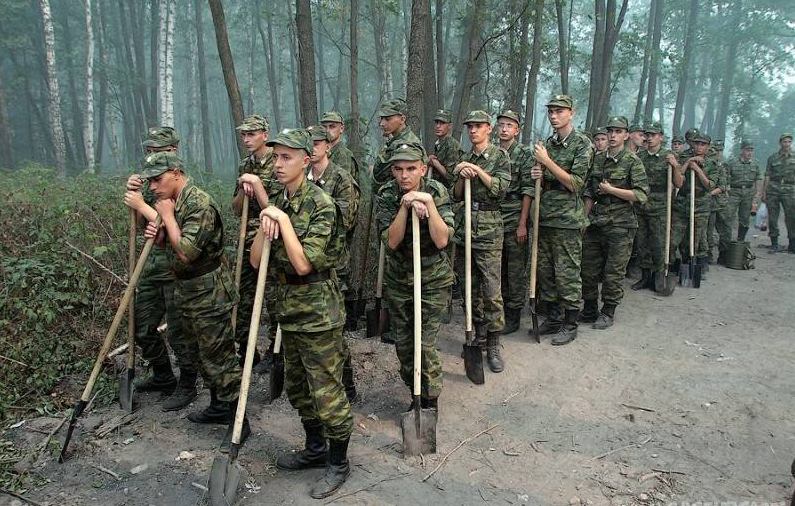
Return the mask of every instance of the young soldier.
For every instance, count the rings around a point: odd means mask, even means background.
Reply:
[[[454,217],[448,192],[441,182],[423,178],[427,171],[424,149],[421,144],[402,144],[396,147],[390,160],[395,180],[381,188],[377,202],[377,220],[381,241],[385,244],[389,260],[386,264],[385,285],[388,296],[391,323],[399,365],[400,376],[411,391],[413,384],[413,340],[414,336],[413,289],[412,209],[416,210],[420,221],[420,242],[422,301],[421,404],[423,408],[437,409],[437,402],[442,386],[442,365],[436,346],[442,316],[449,302],[451,286],[454,280],[452,268],[444,250],[453,235]]]
[[[359,172],[359,165],[350,149],[341,140],[342,134],[345,130],[344,120],[339,112],[335,111],[328,111],[323,114],[320,121],[321,125],[325,127],[328,133],[329,140],[328,157],[331,162],[347,170],[352,175],[358,186],[360,177]]]
[[[345,298],[346,322],[346,327],[351,327],[355,330],[357,321],[353,318],[353,308],[351,302],[346,298],[354,294],[348,290],[348,282],[350,275],[350,244],[357,218],[359,199],[359,190],[358,185],[351,174],[341,167],[328,160],[329,135],[325,127],[318,125],[308,128],[313,145],[313,151],[309,168],[307,174],[307,180],[314,183],[332,197],[337,208],[338,230],[344,237],[339,263],[335,269],[340,290]],[[357,400],[357,394],[354,382],[354,373],[351,361],[350,351],[345,343],[346,358],[343,373],[343,381],[348,399],[352,404]]]
[[[607,132],[606,128],[602,127],[598,127],[595,131],[593,139],[593,142],[595,154],[599,154],[605,152],[608,147],[608,141]]]
[[[492,131],[491,116],[481,109],[470,112],[464,122],[472,145],[471,150],[464,155],[454,172],[457,177],[454,189],[454,198],[459,201],[464,200],[464,179],[471,180],[472,228],[472,316],[478,341],[486,343],[488,366],[494,372],[502,372],[503,366],[500,349],[500,335],[504,326],[503,301],[501,291],[501,260],[504,235],[500,205],[508,189],[511,179],[511,164],[507,151],[490,143],[489,138]],[[457,234],[463,242],[464,209],[460,208],[456,216]]]
[[[593,322],[592,329],[603,330],[613,325],[616,309],[624,295],[623,280],[638,224],[633,207],[634,203],[645,204],[649,189],[645,169],[639,158],[624,146],[628,137],[628,120],[624,117],[612,117],[607,124],[609,146],[607,151],[595,156],[592,170],[586,180],[584,189],[585,209],[591,223],[585,231],[583,242],[582,287],[584,306],[580,321]],[[602,281],[602,310],[598,311],[599,285]]]
[[[239,391],[241,370],[235,354],[235,342],[231,324],[231,311],[238,298],[231,272],[227,266],[223,251],[224,232],[219,208],[208,194],[194,185],[185,175],[182,161],[173,153],[155,153],[147,156],[142,177],[149,180],[149,187],[159,198],[154,206],[162,221],[160,228],[150,221],[145,232],[146,238],[155,238],[159,244],[169,244],[166,250],[175,279],[174,296],[182,311],[182,328],[188,337],[197,341],[202,375],[211,392],[211,403],[204,411],[188,414],[188,420],[197,423],[228,423],[228,429],[220,450],[228,453]],[[249,421],[245,418],[241,442],[250,435]]]
[[[684,150],[684,138],[680,135],[676,135],[672,137],[671,145],[671,149],[674,153],[678,155],[680,153]]]
[[[635,207],[638,220],[638,228],[635,240],[638,248],[639,264],[642,271],[641,279],[631,286],[632,290],[655,289],[654,276],[662,276],[665,261],[664,257],[665,245],[665,230],[667,226],[667,180],[669,171],[678,168],[676,157],[672,152],[663,146],[663,132],[660,123],[655,122],[644,129],[647,137],[647,150],[640,150],[640,159],[645,169],[649,187],[647,203]]]
[[[626,145],[627,149],[634,154],[637,154],[639,150],[645,149],[646,143],[646,139],[644,129],[641,125],[634,124],[629,127],[629,141]]]
[[[725,253],[731,240],[731,228],[728,211],[729,174],[723,157],[724,141],[715,139],[712,144],[712,157],[718,166],[718,176],[715,189],[710,192],[712,199],[712,207],[706,232],[707,250],[707,263],[714,263],[715,259],[713,255],[716,244],[718,248],[717,264],[724,264]],[[717,245],[714,238],[717,232],[718,238]]]
[[[754,150],[754,144],[750,141],[744,139],[741,143],[740,155],[727,164],[730,182],[729,211],[730,227],[736,217],[738,219],[737,240],[744,241],[749,227],[749,217],[755,195],[756,196],[761,178],[761,169],[757,160],[753,158]]]
[[[463,152],[457,139],[455,139],[449,134],[452,126],[452,114],[450,110],[439,109],[434,119],[435,123],[435,134],[437,138],[434,144],[434,154],[429,156],[428,163],[435,170],[437,177],[436,179],[440,180],[450,192],[452,192],[454,183],[454,177],[453,172],[455,167],[460,161]]]
[[[396,146],[409,143],[418,143],[419,139],[406,124],[406,101],[400,98],[384,101],[377,113],[380,117],[379,124],[385,140],[376,157],[373,168],[374,187],[372,192],[376,195],[382,186],[392,180],[392,176],[389,163],[392,153]]]
[[[242,124],[237,127],[246,148],[250,154],[241,161],[238,168],[238,182],[233,195],[232,206],[236,216],[241,216],[244,195],[248,195],[249,199],[248,221],[246,225],[246,241],[239,288],[240,302],[238,306],[235,331],[241,365],[243,363],[253,307],[257,276],[256,272],[245,259],[249,257],[252,242],[259,226],[259,211],[268,205],[269,198],[283,190],[283,185],[277,181],[274,174],[272,150],[265,145],[269,135],[269,122],[264,116],[254,115],[245,118]],[[256,373],[267,373],[272,365],[273,357],[273,339],[278,325],[273,317],[275,291],[269,286],[265,295],[268,318],[268,328],[271,339],[265,360],[260,362],[259,352],[255,352],[254,363]]]
[[[538,252],[538,276],[539,300],[548,304],[547,318],[540,328],[541,334],[553,334],[552,345],[565,345],[576,338],[582,288],[581,273],[582,243],[582,230],[588,223],[580,193],[592,162],[593,150],[587,137],[573,128],[572,120],[574,115],[572,98],[568,95],[554,95],[547,104],[547,115],[554,132],[547,140],[536,144],[535,153],[537,163],[531,170],[532,179],[542,179],[542,195],[540,201],[540,220]]]
[[[779,138],[780,150],[768,157],[762,195],[762,200],[767,204],[769,216],[769,236],[771,240],[771,253],[783,251],[778,245],[779,230],[778,225],[779,213],[783,206],[785,221],[789,243],[787,252],[795,253],[795,204],[795,159],[792,155],[792,148],[793,134],[784,132]]]
[[[505,110],[497,116],[497,127],[500,147],[508,152],[511,162],[511,179],[506,195],[501,204],[504,236],[502,254],[502,271],[501,290],[504,303],[505,325],[502,334],[510,334],[519,329],[521,312],[526,304],[528,252],[528,220],[531,198],[534,193],[534,187],[530,174],[530,169],[535,163],[531,149],[517,141],[520,131],[519,114],[511,110]]]
[[[163,411],[174,411],[187,406],[197,395],[196,382],[198,374],[198,345],[195,339],[188,339],[182,330],[180,310],[174,300],[174,277],[164,250],[160,248],[154,248],[148,259],[136,290],[135,301],[135,338],[142,351],[143,358],[148,361],[153,371],[151,376],[135,381],[134,386],[137,391],[160,391],[167,395],[162,406]],[[153,207],[157,197],[144,184],[144,180],[137,174],[133,174],[127,181],[124,203],[137,212],[139,217],[147,221],[155,221],[157,213]],[[171,127],[154,127],[149,130],[148,138],[142,143],[146,153],[163,152],[178,153],[179,134]],[[156,330],[165,315],[167,324],[168,341],[174,351],[180,371],[180,378],[178,384],[174,375],[167,348]]]
[[[338,265],[345,235],[338,233],[337,211],[333,199],[317,186],[307,181],[306,174],[313,148],[309,133],[302,129],[284,130],[267,144],[274,148],[274,168],[279,181],[286,188],[271,199],[270,205],[260,212],[261,224],[252,247],[250,264],[258,266],[265,237],[272,241],[269,268],[277,280],[276,316],[281,326],[286,369],[285,386],[290,403],[299,412],[306,434],[305,450],[278,456],[276,466],[286,470],[299,470],[325,466],[325,476],[311,490],[312,497],[319,499],[333,494],[345,481],[350,473],[347,450],[353,424],[352,413],[342,385],[342,372],[346,354],[343,339],[345,311],[334,268]]]

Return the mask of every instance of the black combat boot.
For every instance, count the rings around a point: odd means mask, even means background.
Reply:
[[[640,279],[631,286],[631,289],[636,291],[644,289],[649,288],[652,281],[652,270],[647,268],[642,268],[641,275]]]
[[[487,337],[487,362],[489,367],[492,372],[498,373],[503,371],[504,365],[501,357],[500,332],[488,332]]]
[[[188,414],[187,419],[193,423],[208,424],[228,424],[233,420],[236,407],[227,402],[219,400],[217,396],[217,392],[215,388],[210,388],[211,399],[210,404],[202,412],[195,412]]]
[[[790,240],[788,244],[788,252],[792,254],[795,254],[795,240]]]
[[[587,323],[591,323],[595,322],[599,315],[598,306],[598,300],[585,300],[584,302],[583,309],[579,316],[579,322]]]
[[[219,449],[220,453],[229,453],[231,446],[234,424],[234,419],[229,425]],[[247,416],[244,416],[239,443],[242,446],[251,434],[251,430]],[[232,402],[236,406],[237,404],[237,398]]]
[[[165,363],[159,364],[152,364],[152,375],[138,380],[134,380],[134,389],[141,392],[150,391],[160,391],[167,395],[173,393],[177,385],[177,380],[173,373],[170,362],[166,361]]]
[[[328,459],[328,453],[326,441],[322,424],[316,421],[303,423],[306,436],[304,449],[299,451],[281,455],[276,459],[276,466],[280,469],[294,471],[303,470],[313,468],[321,468],[325,467]]]
[[[358,326],[358,320],[355,313],[355,309],[356,301],[345,300],[344,303],[345,303],[346,317],[344,330],[346,331],[353,332],[357,330]]]
[[[324,477],[318,481],[311,491],[310,495],[316,499],[322,499],[330,496],[342,486],[350,474],[350,465],[347,456],[347,451],[349,442],[349,438],[344,440],[330,440],[329,445],[328,460],[326,466]]]
[[[274,363],[274,353],[273,353],[275,341],[271,338],[268,350],[266,351],[265,356],[262,360],[253,367],[252,371],[256,374],[268,374],[271,370]]]
[[[701,274],[700,278],[702,282],[707,280],[707,274],[709,271],[709,266],[706,257],[701,257],[696,259],[696,263],[700,266]]]
[[[608,328],[613,325],[614,321],[616,305],[607,303],[605,303],[602,308],[598,317],[596,321],[593,323],[592,328],[598,330],[604,330]]]
[[[352,366],[350,351],[349,354],[343,365],[343,371],[342,380],[347,399],[351,405],[358,403],[361,399],[356,389],[354,377],[354,370]]]
[[[571,342],[577,337],[577,333],[579,314],[579,310],[575,310],[567,309],[565,312],[565,316],[559,331],[552,336],[550,344],[558,346],[567,344]]]
[[[780,248],[778,244],[778,237],[771,237],[771,244],[768,253],[776,253],[780,252]]]
[[[719,265],[724,265],[725,267],[726,261],[726,253],[724,250],[720,250],[716,262]]]
[[[554,334],[560,331],[563,325],[563,319],[560,310],[559,304],[550,302],[548,305],[547,318],[539,327],[539,334],[542,335]],[[532,328],[527,332],[532,336]]]
[[[505,324],[502,333],[507,335],[512,333],[518,330],[520,324],[521,310],[517,309],[505,308]]]
[[[737,240],[741,242],[744,241],[748,230],[748,227],[739,224],[738,229]]]
[[[166,398],[162,406],[164,412],[179,410],[186,406],[196,397],[198,393],[196,388],[197,372],[184,369],[180,373],[180,377],[175,392]]]

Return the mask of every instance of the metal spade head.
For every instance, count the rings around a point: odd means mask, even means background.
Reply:
[[[208,485],[208,493],[211,506],[228,506],[234,504],[237,498],[237,491],[239,486],[241,472],[235,460],[226,455],[221,455],[214,458]]]
[[[436,453],[436,429],[438,417],[438,411],[435,409],[421,409],[419,398],[415,398],[414,409],[401,414],[401,426],[403,441],[403,451],[404,457],[422,454],[424,455]]]

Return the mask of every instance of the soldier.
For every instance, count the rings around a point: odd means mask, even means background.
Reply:
[[[677,155],[682,152],[685,148],[684,139],[681,135],[674,135],[671,142],[671,150]]]
[[[502,334],[510,334],[519,329],[521,312],[526,303],[528,252],[528,220],[531,199],[534,194],[534,186],[530,177],[530,170],[535,163],[531,149],[517,141],[520,131],[519,114],[511,110],[505,110],[497,116],[497,126],[500,147],[508,152],[511,162],[511,178],[507,193],[501,204],[504,236],[502,254],[502,278],[501,285],[505,316],[505,325]]]
[[[406,101],[400,98],[384,101],[377,113],[380,117],[380,127],[385,140],[376,157],[373,168],[374,187],[372,192],[376,195],[382,186],[393,179],[389,163],[392,153],[396,146],[404,144],[420,142],[418,138],[406,124]]]
[[[320,124],[325,127],[328,133],[329,141],[328,157],[331,162],[345,169],[351,174],[358,185],[360,182],[359,165],[355,157],[349,148],[342,142],[341,137],[345,130],[344,120],[339,112],[335,111],[327,111],[321,117]]]
[[[629,128],[629,141],[626,145],[627,149],[634,154],[637,154],[639,150],[645,149],[646,143],[646,139],[644,129],[640,124],[632,124]]]
[[[428,163],[435,171],[439,179],[451,193],[452,192],[455,179],[453,173],[455,166],[459,163],[463,153],[459,142],[450,135],[450,131],[452,126],[452,114],[450,110],[439,109],[434,119],[435,123],[435,134],[437,138],[434,144],[434,154],[429,156]]]
[[[707,262],[712,264],[715,259],[713,255],[716,244],[718,249],[717,263],[723,264],[726,251],[731,240],[731,228],[728,210],[729,176],[723,156],[724,142],[716,139],[712,144],[713,149],[711,155],[718,166],[718,176],[715,189],[711,191],[712,203],[712,209],[706,231],[707,249]],[[718,243],[714,242],[716,232],[718,236]]]
[[[511,181],[511,164],[509,156],[505,150],[490,143],[489,138],[492,131],[491,116],[482,109],[469,112],[464,122],[473,148],[464,155],[454,171],[456,178],[454,189],[454,198],[459,201],[464,200],[464,178],[471,181],[472,228],[471,232],[472,286],[472,316],[478,341],[486,344],[488,366],[494,372],[501,372],[503,368],[500,347],[500,335],[504,326],[503,300],[501,290],[501,259],[504,236],[501,204]],[[464,209],[460,209],[456,216],[457,236],[463,241]]]
[[[795,238],[789,234],[795,234],[795,159],[792,155],[792,148],[793,134],[784,132],[779,138],[780,150],[769,157],[767,162],[762,199],[767,205],[769,216],[769,236],[771,240],[770,253],[783,252],[778,243],[779,232],[778,221],[781,208],[784,210],[785,224],[788,236],[788,253],[795,253]]]
[[[238,181],[232,198],[232,208],[237,216],[241,216],[244,194],[249,197],[248,220],[246,226],[246,242],[244,252],[244,259],[249,257],[252,243],[259,225],[259,211],[268,205],[269,198],[283,190],[283,185],[277,181],[274,174],[272,150],[265,145],[269,135],[269,124],[267,118],[259,115],[253,115],[245,118],[242,124],[237,127],[249,155],[240,162],[238,169]],[[256,271],[245,260],[242,265],[239,291],[240,295],[235,331],[241,365],[244,359],[253,307],[257,276]],[[255,350],[254,363],[254,371],[261,374],[269,371],[273,362],[273,338],[276,332],[277,324],[273,317],[275,298],[275,293],[272,288],[268,288],[265,295],[268,318],[268,327],[271,340],[264,361],[260,361],[260,353]]]
[[[174,300],[174,277],[164,250],[156,247],[150,254],[136,290],[135,299],[135,341],[141,348],[143,358],[151,365],[153,375],[133,382],[137,391],[159,391],[166,395],[162,407],[163,411],[178,410],[188,405],[197,395],[196,382],[198,374],[198,345],[195,339],[188,339],[182,330],[180,310]],[[154,221],[158,212],[152,207],[157,199],[138,174],[133,174],[127,181],[124,201],[127,206],[137,211],[139,220]],[[146,153],[165,152],[178,153],[179,134],[171,127],[154,127],[149,130],[148,138],[142,143]],[[180,371],[179,383],[175,378],[167,348],[156,330],[165,316],[167,324],[168,341],[174,351]]]
[[[449,303],[454,276],[450,262],[444,250],[453,235],[454,215],[448,192],[441,182],[423,178],[427,171],[425,152],[421,144],[401,144],[394,150],[390,161],[395,180],[382,187],[378,197],[376,217],[381,240],[385,245],[389,260],[386,264],[385,285],[388,297],[392,330],[395,336],[400,376],[411,391],[413,384],[413,337],[414,333],[413,292],[413,260],[411,214],[414,208],[420,220],[421,281],[422,295],[421,407],[438,409],[438,399],[442,386],[442,367],[436,344],[443,314]]]
[[[655,285],[654,276],[662,276],[665,261],[664,252],[665,230],[667,226],[667,190],[668,172],[679,167],[675,154],[663,146],[663,132],[660,123],[655,122],[645,128],[648,150],[641,150],[639,156],[646,172],[649,188],[648,198],[646,202],[635,207],[639,226],[635,239],[642,274],[640,280],[631,286],[632,290],[653,289]]]
[[[641,160],[625,146],[628,136],[628,120],[624,117],[612,117],[607,124],[609,146],[607,151],[595,156],[592,170],[586,179],[584,189],[585,211],[590,220],[583,239],[582,286],[584,305],[580,321],[593,323],[592,328],[603,331],[613,325],[616,309],[624,296],[623,281],[638,225],[633,203],[646,204],[649,189],[646,173]],[[598,311],[599,285],[602,281],[602,309]]]
[[[344,237],[339,263],[335,268],[340,289],[345,298],[346,326],[356,328],[356,322],[352,305],[354,301],[347,298],[354,295],[347,287],[350,274],[350,244],[357,218],[359,199],[359,187],[351,174],[341,167],[331,162],[328,157],[329,136],[326,128],[321,125],[308,128],[313,145],[313,152],[306,179],[323,189],[334,201],[337,208],[340,232]],[[358,397],[354,382],[354,374],[349,350],[344,340],[346,358],[343,370],[343,381],[348,399],[351,403],[355,403]]]
[[[345,311],[334,269],[339,263],[344,240],[333,199],[319,187],[307,181],[306,174],[313,148],[309,132],[302,129],[284,130],[268,143],[274,150],[274,166],[279,182],[285,186],[260,213],[261,224],[251,250],[251,266],[259,265],[264,238],[271,240],[270,269],[277,279],[276,315],[281,327],[286,369],[285,386],[290,403],[299,412],[306,434],[305,450],[280,455],[275,462],[278,468],[288,470],[300,470],[325,466],[325,476],[311,489],[311,496],[318,499],[331,495],[344,483],[350,473],[347,450],[353,426],[352,413],[342,385],[343,366],[346,356],[343,335]]]
[[[147,156],[142,177],[149,180],[149,188],[159,198],[154,206],[162,221],[160,227],[150,220],[144,236],[168,245],[166,251],[175,279],[174,296],[182,311],[182,327],[188,338],[197,340],[202,375],[211,392],[211,403],[204,411],[188,414],[188,420],[197,423],[227,423],[228,428],[221,447],[221,452],[228,452],[239,390],[241,374],[235,351],[235,341],[231,323],[231,310],[238,299],[233,280],[223,252],[223,227],[220,210],[211,197],[192,183],[185,175],[182,161],[172,153],[155,153]],[[244,421],[241,443],[251,434],[247,417]]]
[[[754,144],[750,141],[744,139],[741,143],[740,155],[727,164],[730,182],[729,207],[729,226],[731,226],[735,218],[738,218],[737,241],[744,241],[749,227],[749,218],[754,198],[760,189],[761,169],[757,160],[753,158],[754,150]]]
[[[606,151],[608,147],[608,142],[607,131],[605,127],[599,127],[595,129],[593,138],[593,142],[595,154],[599,154]]]

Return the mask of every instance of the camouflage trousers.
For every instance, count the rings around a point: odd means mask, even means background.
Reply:
[[[626,270],[632,251],[636,230],[608,225],[604,226],[591,225],[586,229],[583,239],[582,275],[582,296],[585,301],[599,299],[599,283],[602,282],[601,293],[603,302],[617,306],[622,301],[624,294],[623,281],[625,277]]]
[[[482,327],[488,332],[501,332],[504,326],[504,312],[501,285],[501,249],[472,249],[472,265],[471,269],[472,275],[472,314],[473,324]],[[459,275],[461,280],[465,280],[463,268]],[[463,251],[460,251],[462,259],[462,269],[464,257]]]
[[[238,353],[241,357],[245,352],[248,340],[248,336],[252,315],[258,274],[258,270],[251,266],[249,261],[250,255],[250,245],[247,245],[244,254],[244,260],[242,266],[240,284],[238,291],[240,295],[240,301],[238,305],[235,333],[235,339],[238,349]],[[277,324],[276,320],[269,315],[275,315],[276,292],[275,287],[275,280],[269,276],[266,281],[265,298],[266,311],[261,314],[265,315],[266,323],[271,342],[275,336]]]
[[[194,339],[198,344],[200,371],[208,386],[216,389],[218,398],[223,401],[230,401],[238,398],[241,375],[241,371],[235,351],[235,343],[231,323],[231,310],[237,299],[232,276],[228,268],[223,265],[214,271],[191,279],[175,281],[174,297],[177,304],[182,310],[182,327],[187,339]]]
[[[664,257],[665,253],[665,228],[667,224],[666,216],[658,213],[648,214],[641,211],[636,213],[639,226],[635,238],[635,243],[637,247],[639,264],[642,269],[650,269],[655,272],[662,272],[665,261]]]
[[[712,256],[716,245],[719,252],[726,251],[731,241],[731,220],[728,207],[720,209],[714,210],[710,214],[706,230],[706,236],[708,256]]]
[[[750,214],[756,191],[754,186],[746,188],[732,188],[730,192],[728,208],[729,216],[729,227],[733,228],[734,219],[738,219],[738,226],[748,228],[749,226]]]
[[[674,213],[672,217],[671,239],[670,252],[671,257],[669,262],[671,263],[675,260],[679,260],[690,255],[689,248],[689,214]],[[694,219],[695,227],[695,245],[697,258],[706,258],[708,252],[707,247],[707,242],[700,240],[703,232],[707,229],[709,218],[709,214],[696,214]]]
[[[532,240],[529,233],[525,243],[518,243],[515,232],[504,234],[502,254],[502,294],[505,308],[520,311],[524,308],[527,297],[528,282],[529,250],[528,245]]]
[[[770,239],[779,237],[779,228],[778,223],[781,209],[783,207],[788,239],[795,240],[795,188],[791,185],[783,185],[779,188],[768,188],[766,195],[766,202],[768,211],[769,223],[768,222]]]
[[[344,440],[349,438],[353,428],[353,419],[351,409],[342,382],[343,367],[348,353],[343,341],[343,326],[334,329],[318,332],[300,332],[282,331],[283,349],[285,364],[285,387],[290,404],[298,411],[303,424],[321,423],[324,427],[326,437],[333,440]]]
[[[541,226],[539,231],[537,272],[538,276],[538,299],[550,303],[561,303],[561,310],[575,310],[579,308],[582,291],[581,268],[582,250],[582,232],[578,229],[564,229]]]
[[[422,327],[421,342],[421,398],[434,399],[439,397],[442,388],[443,374],[440,356],[436,347],[438,335],[441,327],[441,317],[448,307],[451,294],[451,286],[433,290],[423,285],[421,319]],[[388,283],[385,287],[389,293],[388,302],[391,328],[395,341],[396,352],[399,362],[399,372],[402,379],[409,389],[413,390],[414,344],[414,327],[413,294],[403,289],[394,289]]]

